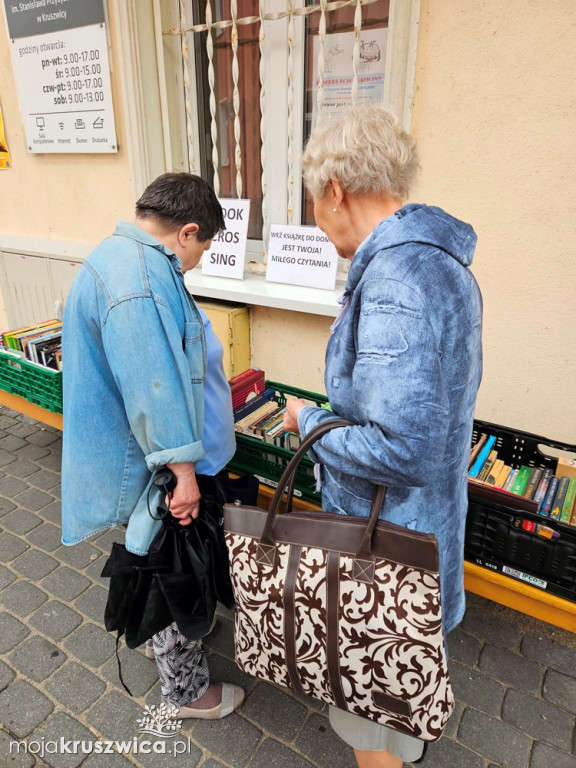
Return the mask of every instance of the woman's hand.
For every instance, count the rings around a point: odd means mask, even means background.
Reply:
[[[289,432],[299,434],[298,415],[301,409],[307,405],[306,401],[289,395],[286,400],[286,410],[283,421],[284,429]]]
[[[178,464],[167,464],[167,466],[174,474],[177,481],[177,485],[167,501],[167,507],[169,502],[169,507],[171,515],[180,520],[180,525],[186,526],[190,524],[193,518],[198,517],[201,494],[195,476],[195,468],[193,463],[180,463]]]

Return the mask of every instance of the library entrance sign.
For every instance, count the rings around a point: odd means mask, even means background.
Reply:
[[[24,1],[4,0],[13,67],[29,152],[37,153],[109,153],[117,150],[111,90],[104,8],[104,0],[28,0]]]

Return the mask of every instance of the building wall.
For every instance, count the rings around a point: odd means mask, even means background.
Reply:
[[[576,324],[576,280],[574,194],[575,145],[572,138],[575,121],[573,74],[576,68],[576,7],[572,0],[517,0],[471,3],[467,0],[422,0],[412,131],[419,141],[423,172],[412,199],[441,206],[473,224],[480,238],[474,267],[485,301],[485,374],[478,402],[477,417],[576,443],[576,411],[572,389],[576,374],[572,337]],[[31,155],[27,153],[8,51],[5,23],[0,24],[0,97],[14,168],[1,172],[0,247],[2,234],[94,242],[109,234],[117,218],[132,216],[133,201],[116,46],[112,54],[112,80],[119,155]],[[256,307],[251,309],[252,363],[265,369],[269,378],[322,392],[324,351],[332,318]],[[111,40],[117,40],[111,13]]]
[[[424,0],[422,7],[412,130],[420,147],[422,174],[412,200],[440,206],[474,225],[479,240],[473,269],[484,295],[484,345],[485,371],[477,406],[477,417],[566,442],[576,443],[576,406],[574,398],[576,375],[573,336],[576,326],[576,228],[574,179],[576,168],[576,146],[572,138],[576,121],[573,76],[576,66],[576,5],[570,0],[471,3],[467,0]],[[322,385],[323,350],[331,322],[311,317],[292,319],[286,313],[257,308],[253,313],[253,353],[274,379],[296,381],[313,390]]]

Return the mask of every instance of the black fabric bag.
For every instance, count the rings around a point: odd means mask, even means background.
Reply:
[[[199,516],[187,526],[181,526],[164,506],[157,509],[163,524],[151,545],[148,555],[140,556],[129,552],[124,545],[115,542],[101,575],[111,579],[104,618],[106,630],[117,632],[117,640],[124,634],[127,647],[135,648],[175,621],[181,633],[190,640],[198,640],[208,633],[212,624],[217,602],[229,608],[233,607],[234,601],[229,572],[228,556],[223,531],[223,503],[239,500],[244,504],[257,503],[258,481],[253,475],[231,480],[223,473],[216,477],[197,476],[202,497]],[[170,481],[171,474],[162,469],[154,476],[153,483],[167,493],[171,490]]]

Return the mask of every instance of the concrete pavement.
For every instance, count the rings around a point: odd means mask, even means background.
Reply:
[[[60,545],[60,432],[0,406],[0,768],[77,768],[181,767],[192,768],[354,768],[353,751],[332,733],[323,705],[244,675],[234,664],[232,613],[220,610],[216,627],[206,641],[212,678],[241,684],[248,694],[240,711],[219,722],[185,720],[172,738],[166,738],[166,723],[157,709],[161,701],[155,664],[140,651],[119,648],[124,678],[133,694],[132,699],[119,684],[114,637],[102,628],[108,581],[99,576],[113,541],[122,539],[122,530],[114,530],[71,548]],[[470,594],[465,619],[450,638],[451,674],[457,705],[443,738],[429,748],[423,767],[431,768],[576,768],[576,635],[528,617]],[[140,730],[148,719],[148,732]]]

